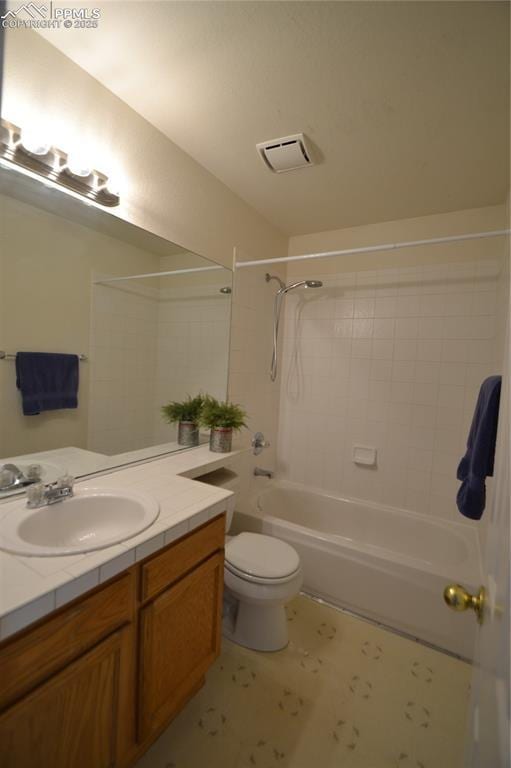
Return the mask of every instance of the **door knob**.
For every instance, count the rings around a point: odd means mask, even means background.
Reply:
[[[444,600],[449,607],[454,610],[460,612],[470,609],[474,610],[477,616],[478,623],[482,624],[483,620],[485,597],[485,591],[484,586],[480,588],[478,594],[474,595],[470,594],[464,587],[458,584],[452,584],[445,587],[443,592]]]

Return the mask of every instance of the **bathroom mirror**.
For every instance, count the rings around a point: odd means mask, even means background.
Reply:
[[[0,467],[12,463],[23,471],[41,472],[46,483],[67,472],[78,477],[108,468],[183,449],[176,441],[177,428],[165,422],[161,410],[163,404],[203,392],[225,400],[227,387],[232,277],[231,270],[132,225],[112,215],[14,171],[0,168]],[[19,351],[80,354],[78,407],[44,411],[36,415],[24,415],[16,374],[16,355]],[[0,491],[0,499],[20,489],[13,487]]]

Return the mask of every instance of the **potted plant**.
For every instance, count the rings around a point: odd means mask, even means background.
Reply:
[[[200,424],[210,429],[210,450],[218,453],[230,452],[232,448],[232,436],[234,431],[239,431],[242,427],[246,427],[245,419],[247,415],[245,411],[239,405],[232,403],[219,401],[211,396],[205,398],[200,418]]]
[[[162,414],[168,423],[178,423],[178,444],[187,447],[199,446],[199,422],[200,416],[205,400],[204,396],[200,394],[192,398],[190,395],[182,402],[173,401],[165,405],[161,408]]]

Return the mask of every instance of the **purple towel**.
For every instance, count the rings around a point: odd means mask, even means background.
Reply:
[[[16,384],[22,395],[23,415],[36,415],[44,411],[70,408],[75,409],[78,405],[77,397],[79,382],[79,359],[77,355],[50,353],[26,352],[18,352],[16,356]]]
[[[466,517],[476,520],[480,519],[485,508],[486,498],[485,480],[487,476],[493,476],[494,460],[498,420],[501,385],[501,376],[491,376],[484,381],[481,386],[469,434],[467,442],[467,450],[460,462],[457,471],[457,478],[462,481],[456,500],[459,511]]]

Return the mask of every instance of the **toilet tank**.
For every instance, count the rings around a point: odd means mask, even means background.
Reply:
[[[234,504],[232,504],[227,512],[226,519],[226,532],[228,532],[232,524],[234,509],[237,500],[237,496],[240,486],[240,478],[235,472],[227,468],[221,468],[195,478],[195,480],[226,489],[231,491],[235,494],[234,499]]]

